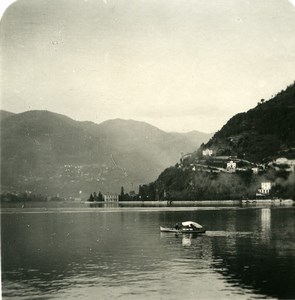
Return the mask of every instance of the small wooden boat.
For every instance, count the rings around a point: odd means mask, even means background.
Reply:
[[[189,234],[204,233],[206,232],[206,229],[204,228],[199,228],[195,229],[191,228],[183,228],[177,229],[173,228],[165,227],[160,226],[160,230],[161,232],[172,233],[180,234],[185,233]]]
[[[182,226],[178,228],[174,227],[164,227],[160,226],[160,230],[161,232],[174,233],[180,234],[181,233],[195,234],[200,233],[205,233],[206,231],[206,229],[201,225],[195,222],[190,221],[186,221],[181,223]]]

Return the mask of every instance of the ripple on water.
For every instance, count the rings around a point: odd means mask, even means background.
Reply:
[[[295,288],[291,277],[294,272],[294,246],[294,210],[274,211],[264,215],[257,209],[245,210],[159,211],[142,211],[129,209],[125,211],[119,210],[115,212],[103,211],[87,214],[78,212],[65,214],[53,213],[2,215],[3,293],[9,299],[36,299],[40,298],[73,299],[158,299],[238,299],[271,298],[272,294],[284,299],[295,294]],[[203,235],[193,238],[159,233],[159,225],[167,223],[173,223],[181,219],[198,220],[212,230]],[[284,228],[283,234],[280,229],[272,224],[281,224],[279,228]]]

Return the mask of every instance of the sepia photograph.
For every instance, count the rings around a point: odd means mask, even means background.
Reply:
[[[295,0],[15,0],[0,0],[0,146],[1,299],[34,300],[65,299],[171,300],[220,299],[295,299]]]

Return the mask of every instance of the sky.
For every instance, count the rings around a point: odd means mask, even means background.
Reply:
[[[1,20],[1,109],[17,113],[29,110],[47,110],[67,115],[76,120],[88,120],[98,123],[113,118],[132,119],[147,122],[164,130],[182,132],[197,130],[210,133],[217,131],[234,115],[254,108],[259,100],[270,98],[295,80],[295,0],[87,0],[18,0],[5,9],[2,1],[0,16],[3,12]],[[8,0],[6,6],[14,1]]]

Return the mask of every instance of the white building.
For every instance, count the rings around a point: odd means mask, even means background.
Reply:
[[[103,195],[103,198],[105,202],[118,202],[119,200],[119,195],[113,194],[107,194]]]
[[[291,173],[292,172],[295,172],[295,159],[288,159],[288,164],[290,168]]]
[[[272,186],[271,182],[261,182],[261,188],[257,190],[262,194],[269,194]]]
[[[208,149],[202,151],[203,156],[212,156],[213,152],[212,150]]]
[[[258,174],[258,168],[257,167],[254,167],[252,168],[253,174]]]
[[[289,159],[282,157],[281,158],[277,158],[274,162],[275,164],[280,165],[287,165],[290,167],[286,170],[289,171],[294,172],[295,170],[295,159]]]
[[[227,162],[227,170],[231,172],[235,172],[236,170],[236,162],[232,161],[228,161],[230,162]]]
[[[283,157],[279,158],[277,158],[275,162],[277,164],[288,164],[288,159]]]

